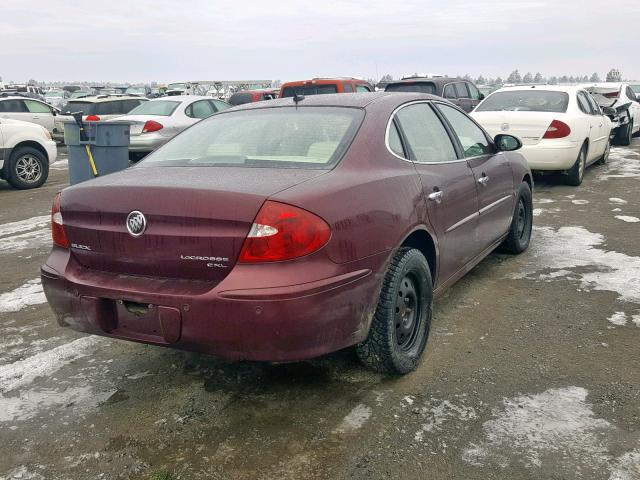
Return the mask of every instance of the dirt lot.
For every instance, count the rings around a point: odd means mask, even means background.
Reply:
[[[361,368],[349,351],[314,361],[289,365],[229,364],[194,354],[83,335],[58,327],[44,299],[38,277],[49,248],[48,214],[53,194],[67,183],[65,161],[55,166],[47,185],[39,190],[18,192],[0,183],[0,479],[369,479],[571,479],[640,480],[640,138],[629,148],[614,148],[609,164],[590,168],[581,188],[568,187],[549,179],[536,179],[534,239],[529,251],[518,257],[493,254],[436,303],[433,332],[421,368],[402,378],[379,376]]]

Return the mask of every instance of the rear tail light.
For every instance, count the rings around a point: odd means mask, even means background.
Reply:
[[[100,121],[100,117],[97,115],[89,115],[86,117],[86,121],[87,121],[93,122]]]
[[[286,204],[270,201],[266,201],[260,210],[245,241],[240,254],[239,261],[243,263],[255,263],[288,260],[308,255],[318,250],[327,243],[331,235],[331,230],[328,224],[321,218],[305,210]]]
[[[555,139],[562,138],[566,137],[570,135],[571,131],[570,127],[565,123],[561,121],[557,120],[553,120],[547,129],[542,139]]]
[[[143,130],[142,128],[142,133],[146,133],[153,132],[163,129],[163,125],[153,120],[148,120],[144,125]]]
[[[619,96],[619,92],[607,92],[609,93],[605,93],[602,95],[608,98],[618,98]]]
[[[61,193],[57,193],[52,206],[51,221],[52,237],[53,243],[58,246],[65,248],[69,248],[70,244],[65,231],[63,221],[60,204]]]

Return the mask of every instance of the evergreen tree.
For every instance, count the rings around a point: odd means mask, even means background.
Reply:
[[[601,81],[599,76],[597,72],[594,72],[591,76],[589,81],[592,82],[599,82]]]

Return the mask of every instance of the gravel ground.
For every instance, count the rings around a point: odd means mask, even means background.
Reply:
[[[48,183],[36,191],[16,191],[0,183],[0,479],[391,479],[578,479],[639,480],[640,474],[640,138],[630,148],[614,148],[608,165],[589,168],[582,187],[567,187],[552,178],[537,178],[535,193],[535,228],[531,249],[519,257],[492,254],[435,304],[433,332],[421,367],[403,378],[384,377],[361,368],[349,350],[310,362],[282,365],[224,362],[194,354],[78,334],[58,326],[44,299],[37,273],[49,250],[48,217],[52,196],[68,182],[65,159],[54,165]]]

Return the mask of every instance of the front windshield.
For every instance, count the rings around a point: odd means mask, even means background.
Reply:
[[[179,101],[160,100],[158,101],[152,101],[144,102],[129,112],[128,115],[146,115],[169,116],[174,112],[180,103]]]
[[[354,136],[365,114],[361,109],[330,107],[282,107],[232,112],[215,115],[194,125],[139,163],[139,167],[172,166],[225,166],[279,168],[327,168],[339,160]]]
[[[550,112],[563,113],[567,111],[569,96],[567,93],[558,91],[538,90],[512,90],[510,91],[496,92],[487,97],[477,108],[476,111],[519,111]]]

